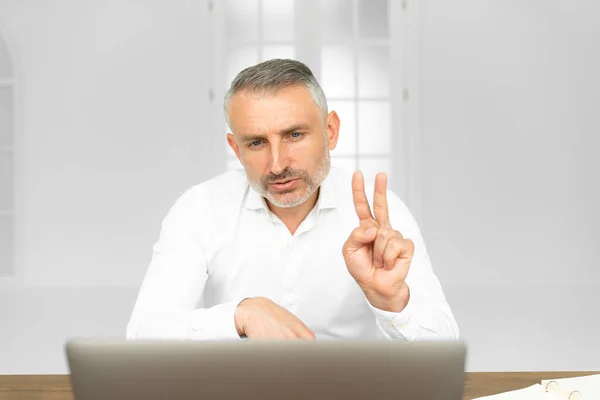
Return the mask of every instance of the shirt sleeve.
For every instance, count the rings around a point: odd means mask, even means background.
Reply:
[[[163,221],[159,239],[153,248],[153,256],[142,283],[126,332],[127,339],[161,339],[206,340],[240,339],[234,323],[234,314],[237,306],[243,299],[238,299],[209,308],[196,308],[202,296],[208,276],[207,261],[202,249],[199,231],[203,221],[198,212],[198,198],[191,190],[180,196]]]
[[[438,279],[434,273],[421,233],[414,218],[404,203],[392,192],[388,190],[388,203],[390,219],[393,229],[400,231],[404,237],[412,240],[415,246],[415,250],[406,280],[410,293],[409,301],[405,309],[400,312],[391,312],[379,309],[367,302],[374,314],[376,323],[383,335],[389,339],[396,339],[413,341],[418,340],[459,340],[459,329]]]

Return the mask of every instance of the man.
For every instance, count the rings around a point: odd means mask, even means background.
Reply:
[[[363,175],[358,171],[352,176],[330,166],[329,152],[336,147],[341,123],[335,111],[328,113],[325,95],[309,69],[301,62],[290,60],[270,60],[244,70],[235,78],[225,98],[225,114],[232,132],[226,138],[246,171],[229,172],[193,187],[179,198],[163,221],[162,230],[127,329],[128,339],[149,338],[202,340],[252,338],[294,339],[458,339],[458,328],[431,265],[416,222],[400,199],[386,188],[386,174],[378,174],[375,181],[372,211],[365,192]]]

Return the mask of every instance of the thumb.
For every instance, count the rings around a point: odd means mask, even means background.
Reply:
[[[375,240],[377,232],[377,227],[370,227],[366,228],[362,227],[357,227],[359,228],[354,229],[346,242],[344,247],[345,253],[351,253],[359,249],[365,245],[371,243]]]

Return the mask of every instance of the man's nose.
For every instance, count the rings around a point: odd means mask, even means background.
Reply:
[[[289,164],[287,155],[284,145],[279,144],[272,146],[271,151],[272,162],[271,163],[271,173],[275,175],[279,175],[287,168]]]

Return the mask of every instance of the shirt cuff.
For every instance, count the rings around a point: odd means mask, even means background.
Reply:
[[[429,314],[428,310],[422,306],[421,299],[412,291],[409,300],[405,308],[399,312],[393,312],[379,309],[375,307],[367,300],[366,301],[376,317],[376,322],[381,331],[387,336],[392,339],[405,339],[411,341],[418,339],[420,331],[424,328],[431,331],[431,324],[425,323]]]
[[[203,310],[197,310],[205,312],[192,322],[192,330],[191,339],[210,340],[238,340],[242,339],[239,335],[235,323],[235,312],[239,303],[246,298],[241,298],[238,300],[232,301],[214,306],[209,309]]]

